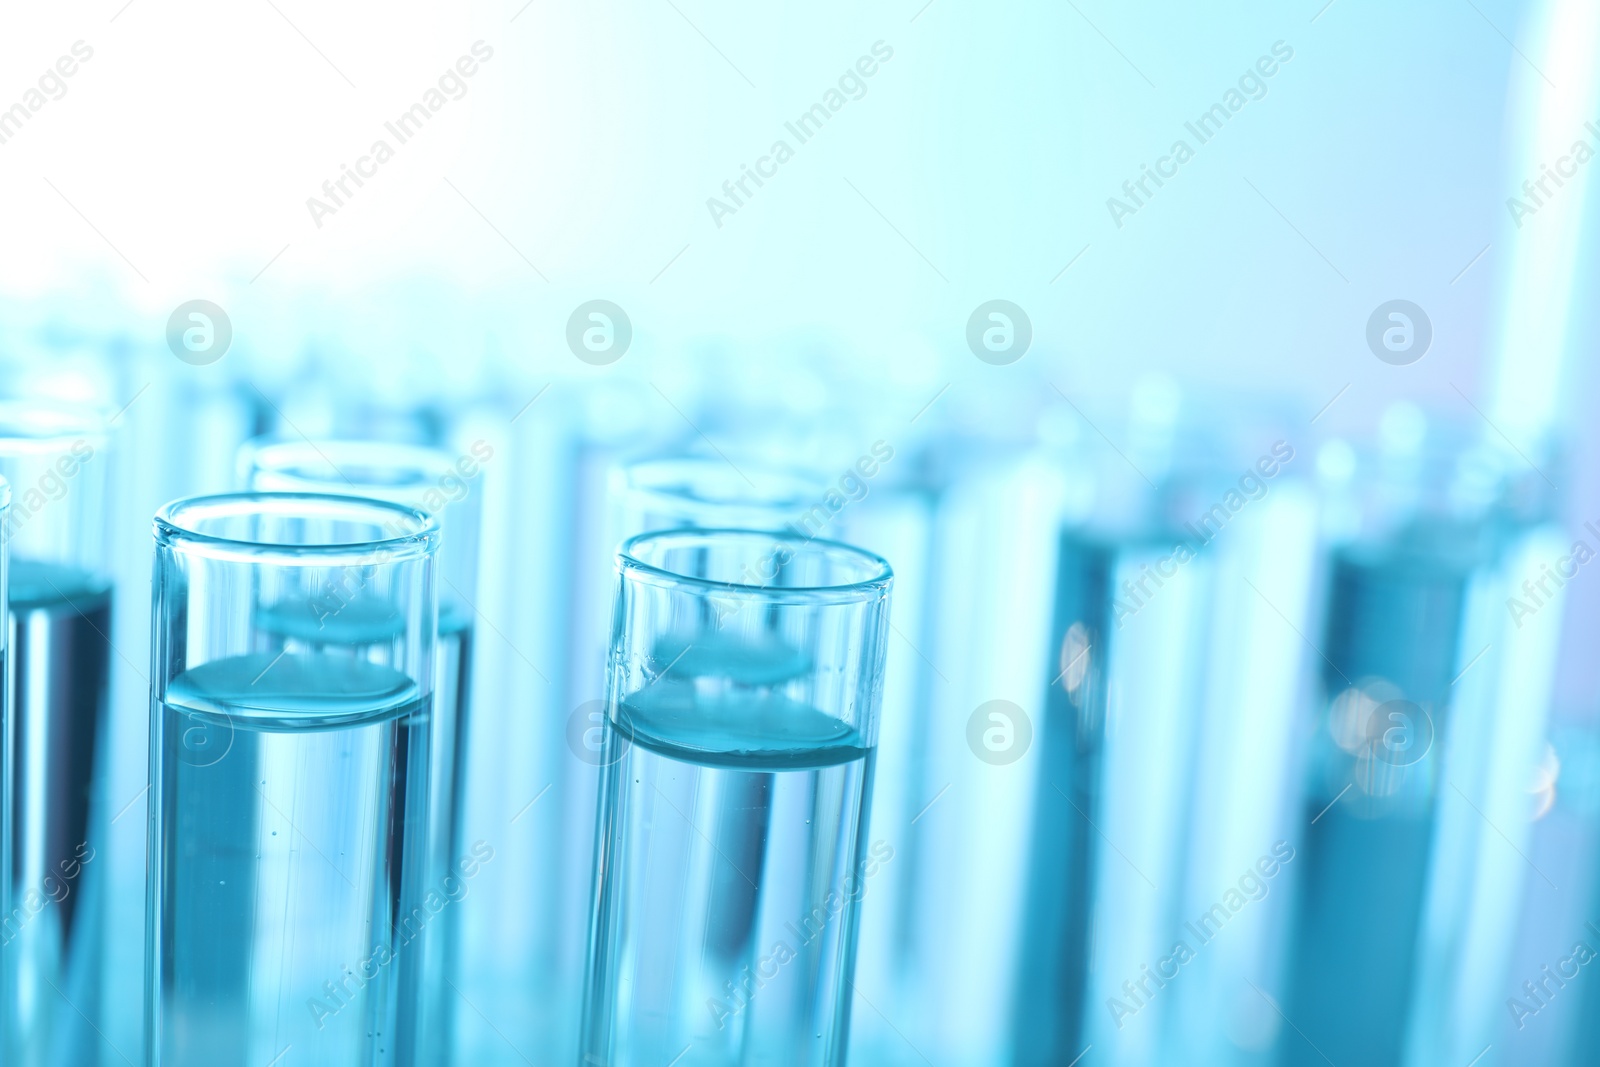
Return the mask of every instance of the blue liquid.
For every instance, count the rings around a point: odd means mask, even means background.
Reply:
[[[470,693],[469,688],[473,635],[471,610],[446,600],[439,607],[432,706],[434,714],[428,847],[428,885],[438,885],[466,849],[461,835],[465,784],[463,760],[468,747]],[[404,632],[405,618],[395,606],[382,599],[358,596],[345,603],[315,604],[307,597],[264,607],[257,614],[258,624],[265,630],[300,642],[313,649],[386,645]],[[418,1029],[430,1059],[443,1059],[453,1044],[455,994],[446,983],[460,987],[460,908],[452,907],[429,929],[429,936],[416,946],[425,980]]]
[[[292,1045],[293,1063],[331,1067],[413,1062],[421,960],[413,945],[438,914],[421,903],[426,809],[428,706],[410,678],[394,669],[345,655],[257,653],[211,661],[173,678],[160,719],[151,931],[153,980],[159,983],[159,1015],[150,1034],[151,1063],[163,1067],[266,1066]]]
[[[109,584],[86,571],[16,559],[10,572],[10,734],[4,739],[10,786],[9,896],[0,923],[7,986],[6,1064],[21,1067],[92,1064],[104,1050],[100,984],[104,937],[105,803],[101,778],[106,758],[112,596]]]
[[[690,663],[687,655],[663,678],[624,699],[606,728],[596,910],[584,1031],[585,1063],[633,1067],[740,1065],[829,1065],[843,1063],[848,1027],[858,902],[870,874],[862,828],[871,787],[874,753],[850,725],[742,677],[771,683],[806,666],[775,647],[768,653]]]
[[[440,604],[432,703],[435,719],[431,746],[428,884],[440,884],[467,852],[463,825],[466,783],[466,756],[472,720],[469,713],[473,626],[469,611],[449,602]],[[428,1061],[445,1064],[455,1041],[455,991],[466,983],[461,974],[462,908],[452,904],[437,924],[438,936],[431,937],[423,948],[423,1017],[418,1024],[425,1036]]]
[[[1334,743],[1326,713],[1313,743],[1298,897],[1287,955],[1288,971],[1283,1011],[1295,1025],[1280,1031],[1277,1062],[1284,1067],[1325,1062],[1401,1067],[1415,981],[1417,936],[1427,884],[1437,796],[1437,761],[1445,748],[1451,683],[1456,671],[1466,587],[1465,565],[1451,566],[1429,555],[1396,552],[1373,556],[1344,555],[1335,559],[1323,642],[1322,687],[1330,702],[1349,687],[1380,679],[1431,714],[1436,735],[1429,756],[1409,767],[1379,766],[1376,779],[1362,773],[1353,756]]]
[[[1050,685],[1040,735],[1040,785],[1036,788],[1025,925],[1012,1026],[1014,1067],[1051,1067],[1070,1062],[1083,1051],[1087,1039],[1093,932],[1094,892],[1102,843],[1092,825],[1101,821],[1106,700],[1103,672],[1107,654],[1085,656],[1088,667],[1078,687],[1071,691],[1059,682]],[[1068,538],[1063,539],[1058,570],[1052,649],[1059,649],[1070,627],[1080,626],[1088,647],[1101,650],[1106,643],[1116,557],[1112,548]],[[1052,675],[1064,668],[1053,655],[1050,660]]]

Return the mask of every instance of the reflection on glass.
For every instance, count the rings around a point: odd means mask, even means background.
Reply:
[[[596,852],[596,882],[582,1046],[587,1062],[627,1065],[667,1062],[707,1065],[765,1063],[842,1065],[849,1031],[858,904],[881,857],[865,834],[871,794],[890,582],[889,567],[879,558],[835,543],[748,531],[687,531],[643,535],[626,542],[620,554]]]
[[[347,497],[259,493],[180,500],[157,514],[150,766],[153,797],[147,930],[147,1061],[154,1067],[272,1062],[290,1053],[298,1063],[333,1066],[435,1062],[421,1009],[430,963],[426,946],[476,870],[472,863],[437,872],[424,851],[429,826],[437,525],[417,509]]]
[[[1526,880],[1541,876],[1526,863],[1530,818],[1528,789],[1543,752],[1560,607],[1518,624],[1507,611],[1508,598],[1542,560],[1560,552],[1564,539],[1543,525],[1541,493],[1525,499],[1506,471],[1508,458],[1483,447],[1441,447],[1415,411],[1399,408],[1384,418],[1384,450],[1357,486],[1364,497],[1329,553],[1325,618],[1313,637],[1319,652],[1315,709],[1301,801],[1297,890],[1285,952],[1280,1004],[1292,1026],[1278,1030],[1274,1060],[1285,1067],[1328,1057],[1338,1062],[1417,1067],[1479,1057],[1500,1033],[1519,900]]]
[[[259,440],[246,444],[239,458],[247,488],[254,490],[346,494],[387,501],[414,508],[439,521],[443,540],[438,554],[439,610],[433,697],[432,786],[433,810],[430,816],[430,867],[440,878],[468,851],[462,823],[470,780],[463,765],[473,726],[470,696],[479,532],[482,508],[481,467],[493,450],[481,440],[457,457],[419,446],[376,442]],[[344,644],[367,645],[391,640],[404,628],[404,621],[390,604],[357,597],[332,615],[324,605],[301,602],[264,608],[258,619],[261,628],[319,646]],[[463,967],[472,963],[462,955],[460,909],[452,908],[424,949],[430,955],[425,1029],[441,1060],[453,1046],[454,1008]]]
[[[0,474],[18,488],[7,522],[10,541],[9,725],[4,742],[8,788],[9,889],[12,900],[2,944],[12,982],[6,1001],[6,1063],[20,1066],[95,1063],[104,1051],[105,1005],[101,993],[105,932],[106,826],[127,799],[105,796],[111,655],[112,591],[106,565],[109,477],[108,441],[102,419],[93,411],[9,403],[0,405]]]

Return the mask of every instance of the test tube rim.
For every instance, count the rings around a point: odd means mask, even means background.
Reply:
[[[349,439],[337,439],[296,441],[267,435],[247,442],[240,453],[241,473],[255,491],[313,492],[334,495],[348,495],[350,490],[401,504],[440,478],[460,472],[444,451],[415,443]],[[307,477],[287,471],[283,457],[291,456],[319,461],[341,474],[344,466],[380,467],[417,472],[418,480],[406,483]],[[282,483],[269,489],[258,486],[256,480],[260,475]],[[338,463],[338,456],[349,459],[347,464]]]
[[[684,587],[773,603],[799,602],[830,603],[872,602],[887,595],[893,582],[893,567],[881,556],[857,546],[829,539],[805,537],[774,531],[746,528],[703,528],[689,527],[640,533],[625,540],[616,551],[616,570],[624,578],[634,577],[656,585]],[[724,581],[680,573],[639,559],[637,551],[642,544],[669,539],[702,540],[728,536],[747,537],[796,546],[803,551],[819,551],[846,556],[872,567],[869,576],[852,582],[812,586],[774,586]]]
[[[793,505],[801,508],[827,491],[829,486],[825,478],[801,468],[766,464],[732,469],[726,461],[705,456],[683,454],[656,456],[632,461],[618,467],[614,475],[623,490],[644,499],[664,502],[663,511],[686,502],[730,516],[747,516],[764,509]],[[719,477],[749,481],[749,473],[753,468],[758,478],[786,481],[792,493],[762,494],[758,486],[755,495],[719,497],[697,491],[695,486],[683,486],[678,492],[648,478],[682,472],[713,472]],[[744,528],[717,522],[717,528]]]
[[[68,451],[78,440],[91,440],[101,445],[109,440],[110,430],[104,411],[95,406],[48,400],[0,399],[0,457],[47,455]]]
[[[372,497],[336,494],[250,491],[179,498],[162,506],[154,516],[154,534],[157,545],[199,556],[224,561],[287,566],[385,565],[423,558],[435,551],[442,540],[438,518],[421,509]],[[351,520],[379,523],[372,513],[383,513],[407,523],[412,533],[363,541],[332,544],[288,544],[223,537],[189,528],[182,517],[202,511],[208,517],[268,514],[270,505],[296,505],[321,511],[306,517],[333,518],[341,508],[351,515],[364,510],[367,516]]]

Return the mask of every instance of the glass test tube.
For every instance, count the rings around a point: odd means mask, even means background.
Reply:
[[[810,474],[744,463],[737,468],[721,458],[681,456],[641,460],[613,467],[607,477],[607,509],[602,537],[608,555],[604,567],[596,567],[586,594],[576,599],[591,610],[579,615],[573,670],[573,704],[599,704],[604,696],[606,652],[615,577],[611,563],[616,546],[626,539],[648,532],[677,529],[749,529],[776,531],[789,527],[810,537],[827,532],[821,528],[805,529],[805,514],[822,498],[828,487]],[[590,733],[584,742],[590,755],[599,756],[598,734]],[[582,847],[585,853],[592,843],[592,834],[585,832]],[[594,728],[602,724],[598,711],[589,718]]]
[[[1200,556],[1181,568],[1173,565],[1174,546],[1190,538],[1155,505],[1159,492],[1135,494],[1148,510],[1122,530],[1068,528],[1061,534],[1055,581],[1055,617],[1050,632],[1046,710],[1039,727],[1040,778],[1034,789],[1026,916],[1013,1004],[1012,1061],[1020,1067],[1069,1062],[1093,1042],[1109,1064],[1154,1063],[1161,1030],[1154,1011],[1129,1026],[1106,1026],[1105,1003],[1125,977],[1140,978],[1139,966],[1167,950],[1182,883],[1184,817],[1192,801],[1189,760],[1196,747],[1205,604],[1216,594],[1213,560]],[[1135,584],[1159,566],[1165,585],[1142,598]]]
[[[568,733],[574,704],[602,697],[610,567],[617,542],[604,543],[607,475],[620,455],[638,453],[659,441],[659,415],[677,418],[645,384],[607,378],[551,387],[526,413],[508,421],[534,391],[508,405],[486,404],[465,410],[456,422],[462,432],[493,444],[494,485],[486,485],[481,565],[496,578],[480,587],[477,605],[484,632],[492,621],[494,637],[475,649],[475,728],[467,758],[472,769],[464,818],[471,838],[486,837],[496,850],[491,871],[478,879],[462,908],[463,1000],[455,1019],[457,1054],[461,1062],[491,1061],[513,1047],[556,1064],[576,1061],[593,842],[593,789],[581,811],[566,807],[568,778],[577,767]],[[571,682],[573,662],[588,664],[588,684],[576,689]],[[576,822],[588,829],[578,853],[568,853]],[[599,611],[587,602],[596,586],[601,590]],[[578,648],[597,653],[580,660]]]
[[[11,888],[12,857],[10,851],[11,838],[10,759],[12,749],[9,740],[12,717],[9,687],[0,690],[0,1047],[11,1053],[7,1041],[11,1019],[15,982],[13,971],[15,960],[9,949],[15,927],[10,917],[19,903]],[[8,590],[10,509],[11,497],[9,484],[0,477],[0,597],[4,597]],[[9,627],[0,630],[0,665],[6,662]],[[36,899],[36,903],[43,908],[43,899]]]
[[[1032,789],[1021,942],[1008,1005],[1010,1064],[1065,1064],[1086,1054],[1109,1067],[1144,1067],[1171,1062],[1227,1063],[1233,995],[1271,955],[1267,885],[1247,882],[1254,909],[1219,938],[1184,923],[1204,915],[1219,897],[1232,899],[1239,879],[1278,839],[1291,738],[1283,708],[1297,695],[1301,649],[1294,622],[1307,609],[1313,572],[1315,507],[1301,472],[1309,463],[1267,415],[1226,436],[1179,418],[1178,399],[1155,384],[1136,399],[1128,424],[1114,432],[1130,455],[1104,449],[1072,411],[1040,424],[1056,464],[1068,477],[1066,520],[1040,573],[1051,580],[1053,620],[1046,624],[1045,692],[1034,738],[1038,775]],[[1180,958],[1187,977],[1173,982]]]
[[[10,711],[6,732],[8,887],[12,898],[0,937],[13,983],[6,998],[6,1063],[24,1066],[96,1063],[102,1044],[101,960],[104,942],[105,836],[110,804],[118,808],[134,798],[105,796],[111,659],[112,585],[106,567],[109,479],[106,430],[97,411],[34,404],[0,404],[0,473],[17,489],[6,524],[11,553],[9,671]]]
[[[928,647],[931,555],[935,494],[904,470],[880,471],[870,494],[838,516],[839,530],[830,535],[895,561],[895,634],[886,653],[882,722],[876,748],[874,790],[870,812],[871,844],[885,858],[863,898],[854,988],[860,1000],[873,1006],[852,1013],[850,1061],[892,1067],[918,1055],[895,1030],[907,1020],[907,994],[916,988],[912,978],[921,961],[916,958],[915,920],[922,912],[923,873],[917,864],[923,810],[943,783],[927,788],[927,752],[932,731],[929,687],[941,683],[918,651]],[[910,446],[890,458],[909,467],[916,459]]]
[[[1054,546],[1060,495],[1055,474],[1015,442],[947,434],[934,449],[911,443],[872,451],[881,464],[864,499],[841,508],[835,520],[843,539],[890,554],[896,563],[896,620],[885,667],[885,721],[875,746],[871,845],[881,856],[864,897],[854,989],[865,1008],[853,1013],[851,1060],[899,1067],[992,1062],[1006,1039],[1025,857],[1031,762],[992,767],[972,750],[967,727],[976,707],[997,700],[1024,702],[1032,716],[1045,660],[1043,641],[1022,641],[1015,635],[1042,632],[1049,624],[1049,582],[1037,567]]]
[[[250,490],[350,494],[413,507],[438,519],[443,537],[436,563],[439,607],[433,694],[433,756],[429,845],[430,868],[438,878],[469,853],[469,843],[463,840],[464,760],[469,749],[471,668],[482,494],[473,485],[488,454],[482,441],[456,459],[431,448],[382,442],[257,440],[246,444],[239,455],[245,487]],[[419,948],[427,960],[423,1030],[441,1062],[452,1045],[453,1009],[462,966],[459,933],[460,908],[452,906]],[[285,633],[315,625],[319,643],[368,642],[368,622],[348,612],[319,621],[291,615],[279,618],[291,626]]]
[[[686,457],[647,460],[612,468],[606,479],[606,542],[612,553],[628,537],[660,530],[708,530],[715,527],[774,531],[795,520],[823,491],[807,476],[741,463],[737,471],[722,459]],[[603,749],[606,644],[611,621],[602,612],[609,608],[614,577],[608,566],[594,576],[591,595],[575,599],[593,612],[573,620],[579,635],[574,657],[568,741],[576,761],[566,782],[567,870],[582,870],[584,877],[566,879],[562,910],[578,917],[589,910],[589,860],[594,850],[594,813]],[[567,980],[581,982],[583,944],[580,936],[574,952],[562,952],[562,960],[576,960],[576,968]]]
[[[1301,894],[1289,957],[1287,1012],[1304,1034],[1282,1034],[1282,1064],[1300,1062],[1310,1044],[1361,1062],[1402,1064],[1416,958],[1416,936],[1424,906],[1442,752],[1432,749],[1432,730],[1445,725],[1453,678],[1463,664],[1457,660],[1468,581],[1475,560],[1440,541],[1429,549],[1414,535],[1386,545],[1340,550],[1332,558],[1326,622],[1320,642],[1328,661],[1320,669],[1323,699],[1306,798],[1308,879]],[[1372,745],[1371,724],[1392,720],[1400,733],[1428,738],[1417,759]]]
[[[742,463],[737,468],[721,458],[686,456],[638,461],[612,471],[610,493],[616,524],[633,534],[675,528],[737,528],[741,522],[757,523],[750,528],[766,530],[792,526],[799,536],[825,535],[829,512],[821,497],[832,487],[811,472]]]
[[[1368,491],[1375,500],[1330,550],[1313,733],[1306,756],[1298,895],[1285,947],[1282,1010],[1295,1027],[1279,1030],[1275,1061],[1288,1066],[1324,1056],[1343,1061],[1425,1067],[1484,1053],[1483,1033],[1503,1009],[1504,985],[1522,880],[1539,875],[1526,867],[1527,791],[1542,747],[1559,623],[1558,605],[1521,628],[1508,617],[1505,603],[1522,579],[1561,553],[1563,541],[1537,515],[1518,516],[1506,498],[1505,459],[1484,448],[1421,448],[1425,427],[1401,411],[1386,418],[1387,451]]]
[[[637,461],[612,468],[608,475],[604,542],[613,559],[616,546],[628,538],[651,531],[690,528],[744,528],[776,531],[797,520],[821,497],[826,488],[808,475],[741,462],[737,469],[721,458],[684,456]],[[608,561],[602,573],[593,574],[585,595],[575,598],[572,684],[569,699],[568,745],[575,758],[562,785],[567,836],[562,869],[574,872],[564,880],[558,927],[563,931],[559,991],[581,987],[585,924],[592,889],[589,867],[595,836],[594,816],[603,750],[605,663],[614,575]],[[574,1013],[582,1008],[574,997],[567,1010]]]
[[[292,1047],[295,1063],[333,1067],[432,1063],[418,1047],[416,1012],[424,962],[414,945],[476,871],[471,857],[433,883],[424,852],[429,812],[430,724],[437,604],[434,561],[440,538],[437,523],[421,511],[385,502],[310,494],[251,493],[192,498],[167,505],[156,514],[150,768],[152,793],[147,927],[146,1062],[152,1067],[267,1067]]]
[[[870,801],[892,574],[883,559],[838,543],[749,531],[689,531],[651,533],[627,540],[619,552],[596,859],[596,878],[583,1030],[584,1062],[626,1067],[679,1060],[685,1067],[768,1062],[806,1066],[843,1064],[849,1027],[858,902],[878,860],[868,849],[864,823]]]
[[[750,529],[774,531],[790,527],[811,537],[826,531],[819,529],[803,530],[804,516],[828,489],[820,480],[805,473],[743,463],[737,469],[722,458],[679,456],[641,460],[612,467],[607,476],[605,529],[600,536],[606,546],[605,566],[596,568],[585,594],[576,599],[590,610],[577,613],[579,634],[575,639],[572,704],[597,708],[604,698],[606,652],[614,587],[614,549],[624,540],[648,532],[678,529]],[[587,756],[599,757],[599,733],[592,731],[583,736]],[[592,827],[585,825],[581,848],[585,856],[592,843]],[[603,718],[597,710],[588,716],[589,725],[599,727]],[[583,801],[592,803],[592,792],[584,795]]]
[[[785,434],[768,442],[748,433],[738,438],[737,466],[718,456],[680,456],[642,460],[614,470],[611,477],[612,547],[625,538],[648,531],[691,527],[787,530],[801,536],[839,539],[896,560],[895,595],[902,633],[918,631],[929,495],[913,485],[902,469],[916,462],[882,440],[861,447],[854,463],[844,463],[839,448],[823,449],[836,457],[836,466],[815,465],[804,470],[776,465],[786,448],[793,452],[795,435]],[[904,1021],[901,1008],[907,924],[916,913],[915,876],[907,860],[914,856],[915,814],[927,801],[920,779],[920,747],[927,735],[918,676],[924,662],[904,643],[891,641],[886,652],[882,726],[875,748],[870,847],[883,859],[862,899],[855,982],[861,997],[873,1004],[874,1010],[853,1015],[850,1058],[885,1063],[894,1052],[911,1051],[893,1029]],[[584,704],[593,727],[584,734],[584,760],[598,763],[602,701]],[[598,772],[576,780],[588,789],[569,805],[574,813],[593,810]],[[592,849],[591,819],[572,819]],[[907,563],[915,570],[908,611]],[[749,453],[775,457],[772,463],[750,462]],[[579,676],[603,678],[603,671],[590,667]],[[603,662],[603,646],[590,657],[593,663]],[[811,456],[818,450],[813,440],[803,454]]]

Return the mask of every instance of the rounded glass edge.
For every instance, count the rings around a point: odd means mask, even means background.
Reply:
[[[312,493],[251,491],[180,498],[163,505],[154,515],[153,527],[156,544],[208,558],[226,561],[283,565],[325,566],[343,563],[364,565],[396,563],[424,557],[436,551],[441,539],[439,521],[425,511],[389,501],[361,496]],[[361,542],[318,545],[295,545],[228,538],[202,533],[184,524],[183,515],[201,510],[219,515],[273,514],[265,505],[296,502],[322,509],[320,514],[307,517],[339,518],[338,509],[347,509],[350,521],[380,522],[375,512],[404,520],[415,526],[412,533]]]
[[[763,494],[757,485],[755,495],[715,497],[699,491],[695,485],[673,484],[668,480],[675,472],[712,472],[723,478],[723,468],[728,467],[730,481],[747,477],[740,470],[729,467],[724,460],[686,455],[682,456],[656,456],[625,463],[616,467],[616,476],[622,489],[641,498],[664,501],[676,505],[690,503],[710,510],[745,514],[805,505],[830,489],[826,479],[805,469],[771,465],[745,466],[760,479],[771,483],[781,483],[784,493]]]
[[[732,595],[763,599],[845,603],[870,601],[886,594],[894,579],[893,567],[883,557],[854,545],[829,539],[804,537],[747,528],[686,528],[642,533],[627,538],[616,551],[616,566],[619,574],[640,576],[655,583],[685,586]],[[716,537],[729,535],[756,538],[776,544],[828,550],[854,557],[871,565],[876,573],[855,582],[817,586],[775,586],[723,581],[678,573],[640,559],[635,552],[636,546],[653,541],[672,539],[703,542]]]
[[[409,443],[347,439],[333,439],[317,442],[299,441],[269,436],[252,439],[240,447],[239,462],[242,473],[254,484],[257,477],[266,477],[290,487],[259,491],[322,493],[326,495],[348,495],[369,492],[398,496],[423,489],[446,475],[458,473],[454,464],[445,452],[429,446]],[[414,483],[401,485],[357,480],[350,481],[339,476],[341,456],[351,465],[418,472],[420,478]],[[287,469],[296,461],[302,460],[326,466],[335,472],[335,478],[306,477]]]
[[[71,445],[80,440],[92,440],[102,445],[110,439],[111,429],[106,412],[98,406],[50,400],[37,401],[14,398],[0,399],[0,456],[52,454],[70,449]]]

